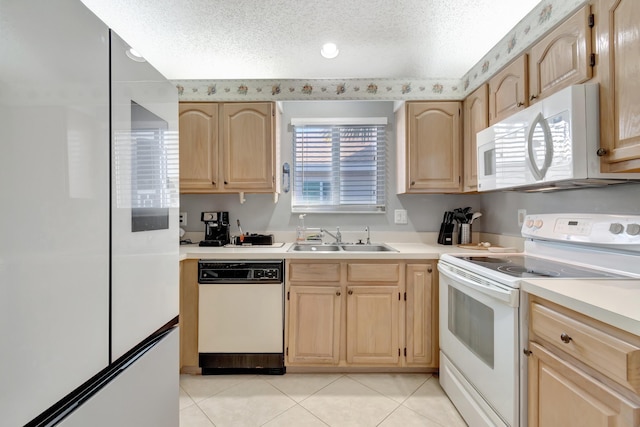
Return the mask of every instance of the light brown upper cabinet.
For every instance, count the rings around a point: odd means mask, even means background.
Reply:
[[[601,157],[601,168],[603,172],[640,172],[640,80],[638,73],[640,46],[640,39],[638,35],[640,18],[640,3],[636,0],[599,0],[595,3],[597,64],[600,89],[601,148],[598,153]]]
[[[478,132],[488,127],[489,123],[488,118],[488,85],[484,84],[468,96],[463,103],[463,165],[464,169],[463,192],[470,192],[477,191],[477,147],[476,140]]]
[[[528,107],[528,86],[527,55],[523,54],[493,76],[489,81],[489,123],[492,125],[498,122],[514,113]]]
[[[218,122],[218,105],[211,103],[179,103],[179,155],[180,177],[180,193],[208,193],[217,191],[220,187],[219,175]]]
[[[531,48],[529,52],[529,99],[532,103],[570,85],[582,83],[592,78],[592,63],[591,32],[592,20],[590,6],[586,5]]]
[[[440,102],[408,102],[396,112],[397,135],[398,177],[398,193],[453,193],[461,191],[461,103],[450,101]]]
[[[240,192],[261,193],[276,192],[275,164],[277,147],[275,133],[275,105],[270,102],[257,102],[253,103],[180,103],[180,165],[181,193],[236,193]]]
[[[275,115],[273,103],[238,103],[236,104],[223,104],[220,113],[221,146],[222,150],[224,188],[230,191],[271,192],[275,191],[275,150],[274,119]]]

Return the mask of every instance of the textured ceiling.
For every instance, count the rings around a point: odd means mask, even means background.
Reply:
[[[539,0],[314,0],[82,0],[90,9],[141,53],[169,79],[311,79],[334,78],[460,78],[473,66],[529,12],[538,4]],[[329,41],[336,43],[341,51],[337,58],[328,61],[320,56],[320,45]]]

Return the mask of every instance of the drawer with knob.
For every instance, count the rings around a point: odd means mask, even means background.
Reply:
[[[562,312],[533,301],[530,310],[531,321],[530,326],[531,339],[536,340],[542,340],[599,372],[623,386],[636,392],[640,392],[640,346],[637,340],[624,340],[624,334],[614,334],[610,333],[611,328],[593,319],[579,316],[572,316],[570,312]]]

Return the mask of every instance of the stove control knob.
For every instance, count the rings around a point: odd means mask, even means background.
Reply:
[[[640,234],[640,224],[634,223],[630,224],[628,224],[626,228],[626,233],[633,236]]]
[[[613,234],[619,234],[623,232],[624,231],[624,227],[622,224],[618,223],[612,223],[611,225],[610,223],[609,231]]]
[[[541,228],[543,225],[543,220],[539,219],[538,219],[536,220],[535,220],[533,225],[534,225],[535,228]]]
[[[534,224],[534,221],[531,219],[527,219],[525,223],[526,227],[528,228],[532,228]]]

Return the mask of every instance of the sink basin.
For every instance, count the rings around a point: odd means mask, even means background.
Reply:
[[[311,244],[310,244],[294,244],[290,250],[291,251],[315,252],[331,252],[340,251],[340,247],[336,245]]]
[[[396,252],[396,250],[384,244],[376,244],[362,245],[357,244],[353,245],[345,245],[341,246],[344,251],[353,252],[392,252],[390,251]]]
[[[288,250],[291,252],[343,252],[341,251],[350,252],[396,252],[398,251],[384,244],[340,244],[342,245],[334,244],[312,244],[304,243],[302,244],[295,244]]]

